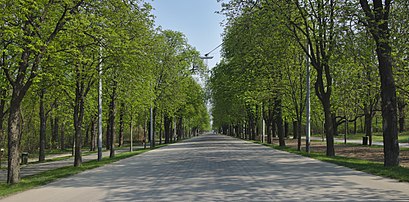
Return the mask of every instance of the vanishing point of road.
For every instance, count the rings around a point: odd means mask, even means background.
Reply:
[[[111,164],[60,180],[41,187],[20,193],[4,199],[4,201],[47,201],[51,202],[60,201],[196,201],[331,201],[345,200],[370,201],[387,201],[394,200],[409,201],[409,183],[401,183],[397,181],[371,175],[365,173],[272,149],[264,146],[225,136],[215,135],[204,135],[186,141],[158,149]]]

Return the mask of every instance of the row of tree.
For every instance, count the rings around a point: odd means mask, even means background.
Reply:
[[[271,135],[278,136],[280,146],[285,146],[285,136],[289,127],[285,120],[293,122],[294,138],[298,138],[298,150],[301,146],[301,134],[303,130],[306,96],[306,68],[312,67],[311,78],[312,86],[311,90],[315,91],[315,96],[311,97],[313,129],[325,132],[328,156],[335,156],[334,136],[337,132],[337,127],[343,123],[354,122],[363,116],[365,120],[365,131],[371,142],[373,118],[378,111],[382,111],[385,162],[385,166],[399,166],[398,121],[400,130],[404,131],[405,109],[408,98],[407,76],[409,72],[408,50],[409,30],[407,21],[409,9],[407,1],[374,0],[370,3],[366,0],[259,0],[253,1],[231,0],[223,3],[222,13],[227,17],[223,39],[222,53],[225,59],[213,69],[209,84],[212,94],[213,107],[212,112],[214,126],[224,132],[244,138],[254,139],[263,132],[259,126],[263,119],[266,123],[267,141],[271,143]]]
[[[206,107],[204,92],[196,80],[205,73],[205,67],[199,56],[199,52],[187,43],[187,39],[179,32],[155,28],[151,5],[141,0],[112,0],[108,1],[88,0],[62,1],[35,0],[13,1],[1,0],[0,29],[2,54],[1,59],[0,90],[0,135],[2,147],[7,145],[8,163],[8,183],[17,183],[20,178],[20,157],[21,151],[39,152],[39,160],[44,162],[46,149],[64,149],[70,146],[75,148],[74,166],[80,166],[82,162],[81,152],[84,145],[95,151],[98,127],[98,84],[101,77],[103,89],[102,93],[103,103],[104,144],[111,152],[111,158],[115,155],[115,145],[122,146],[135,129],[146,135],[150,108],[153,107],[154,132],[168,144],[176,135],[179,139],[188,134],[194,134],[209,127],[209,118]]]

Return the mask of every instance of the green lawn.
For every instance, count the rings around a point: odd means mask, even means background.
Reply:
[[[403,132],[405,133],[400,133],[398,139],[399,139],[399,143],[409,143],[409,132]],[[352,140],[362,140],[362,137],[366,135],[362,133],[358,133],[356,134],[349,134],[347,135],[347,139]],[[375,142],[383,142],[383,137],[381,132],[374,132],[372,138],[374,143]],[[322,134],[313,134],[314,137],[322,137]],[[343,134],[339,134],[336,138],[344,138],[344,136]]]

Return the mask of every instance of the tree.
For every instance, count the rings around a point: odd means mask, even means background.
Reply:
[[[14,2],[2,1],[1,6],[5,12],[1,14],[5,22],[2,27],[3,33],[7,33],[3,39],[8,42],[6,49],[9,50],[7,60],[18,61],[2,69],[12,88],[8,124],[8,172],[7,183],[13,184],[18,182],[20,178],[19,158],[20,154],[19,147],[21,128],[19,125],[20,119],[20,109],[21,103],[37,74],[40,64],[50,45],[57,37],[58,33],[62,30],[69,19],[76,14],[78,9],[84,2],[80,1],[64,2],[56,2],[52,1],[48,2],[22,1]]]
[[[381,82],[382,114],[383,119],[384,165],[387,166],[399,166],[399,143],[398,145],[397,111],[396,88],[392,68],[392,50],[390,42],[390,33],[389,20],[392,1],[390,0],[373,0],[372,9],[367,0],[359,0],[360,4],[365,14],[365,24],[371,33],[376,45],[376,52],[378,59],[379,66],[378,68]]]

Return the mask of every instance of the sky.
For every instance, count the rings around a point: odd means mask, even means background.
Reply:
[[[189,44],[193,46],[203,55],[211,51],[222,43],[221,35],[223,31],[221,24],[224,18],[222,15],[214,13],[217,11],[221,11],[221,7],[217,0],[155,0],[149,1],[154,9],[152,13],[156,16],[155,22],[156,26],[160,26],[164,29],[168,29],[181,32],[187,37]],[[210,69],[216,65],[220,60],[220,48],[209,54],[209,56],[214,56],[214,58],[207,61],[207,63]]]

